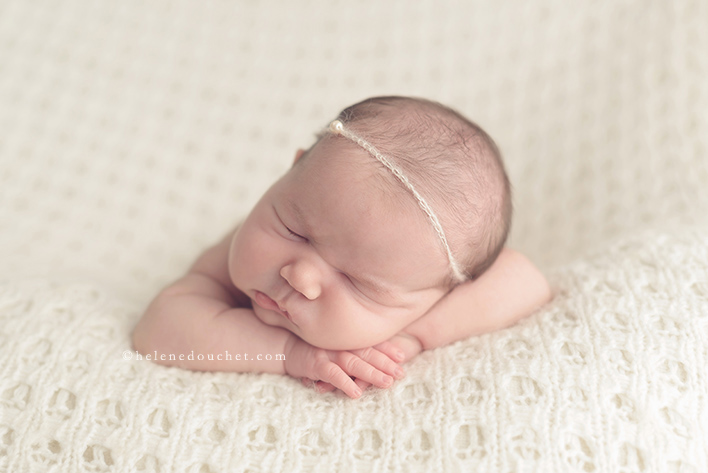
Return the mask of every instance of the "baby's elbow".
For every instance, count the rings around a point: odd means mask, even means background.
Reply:
[[[158,346],[159,338],[156,334],[160,333],[154,329],[154,322],[151,318],[151,314],[146,311],[134,328],[131,334],[131,341],[133,350],[143,355],[157,350]]]
[[[178,348],[174,346],[175,338],[170,329],[171,325],[165,316],[165,310],[160,310],[164,302],[159,295],[149,306],[136,325],[131,334],[131,341],[133,349],[139,353],[144,355],[158,353],[158,354],[169,353]]]
[[[506,257],[511,258],[515,261],[514,267],[521,271],[527,287],[534,296],[537,307],[541,307],[551,301],[554,295],[551,287],[544,274],[522,253],[509,249],[505,249],[506,253]]]
[[[545,276],[541,275],[543,279],[544,295],[544,304],[551,302],[554,296],[554,291],[545,277]]]
[[[543,274],[539,272],[536,281],[536,287],[537,285],[536,293],[538,296],[537,309],[539,309],[552,301],[554,295],[551,287],[547,280]]]
[[[533,291],[537,298],[537,306],[540,307],[550,302],[554,297],[553,291],[547,279],[543,273],[529,262],[531,272],[529,279]]]

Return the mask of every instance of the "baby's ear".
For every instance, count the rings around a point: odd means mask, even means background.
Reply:
[[[305,150],[303,149],[298,149],[295,156],[294,163],[295,163],[305,154]]]

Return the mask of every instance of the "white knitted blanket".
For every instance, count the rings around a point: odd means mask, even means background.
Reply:
[[[708,2],[511,0],[329,1],[94,2],[87,0],[36,1],[0,0],[0,472],[174,472],[407,471],[708,472],[708,81]],[[255,374],[194,373],[135,360],[128,337],[142,310],[160,288],[181,275],[205,247],[217,241],[242,218],[316,131],[345,106],[372,95],[418,95],[451,105],[483,126],[500,144],[514,188],[515,213],[510,246],[523,252],[547,274],[557,294],[552,303],[515,327],[424,353],[407,366],[407,379],[353,401],[338,395],[317,395],[290,378]]]
[[[38,280],[0,286],[0,319],[3,329],[0,401],[3,417],[0,427],[0,467],[8,471],[83,471],[551,471],[706,471],[708,435],[708,269],[708,229],[671,234],[651,233],[626,239],[597,255],[555,271],[550,275],[558,294],[548,307],[514,327],[426,352],[409,364],[407,377],[388,390],[367,391],[359,401],[340,395],[319,395],[288,376],[191,372],[136,360],[127,336],[141,309],[122,303],[91,284],[52,284]]]

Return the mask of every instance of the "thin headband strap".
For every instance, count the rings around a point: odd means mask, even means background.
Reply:
[[[431,222],[435,231],[443,245],[448,257],[451,269],[456,282],[462,282],[467,279],[460,269],[458,264],[452,254],[442,227],[436,215],[430,206],[425,200],[417,191],[413,185],[403,173],[401,169],[391,162],[389,158],[381,153],[372,145],[367,141],[345,128],[343,123],[339,120],[335,120],[328,126],[331,133],[343,136],[361,147],[393,173],[396,178],[404,184],[417,200],[419,205],[426,214]]]

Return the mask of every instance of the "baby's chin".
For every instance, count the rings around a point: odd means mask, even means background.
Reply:
[[[256,316],[259,320],[267,325],[272,326],[290,329],[288,322],[284,317],[274,312],[263,309],[255,303],[252,303],[252,309]]]
[[[306,333],[300,334],[294,331],[301,338],[308,343],[316,347],[328,350],[341,351],[350,350],[354,350],[372,347],[392,337],[391,336],[375,337],[368,336],[353,339],[345,334],[341,337],[337,336],[324,336],[320,333],[315,336],[310,336]]]
[[[283,317],[275,312],[264,310],[254,303],[253,310],[257,318],[266,325],[283,328],[290,331],[309,344],[322,349],[339,351],[360,349],[374,346],[392,337],[393,335],[380,334],[376,335],[370,333],[354,338],[345,333],[341,334],[319,333],[314,334],[293,324]]]

